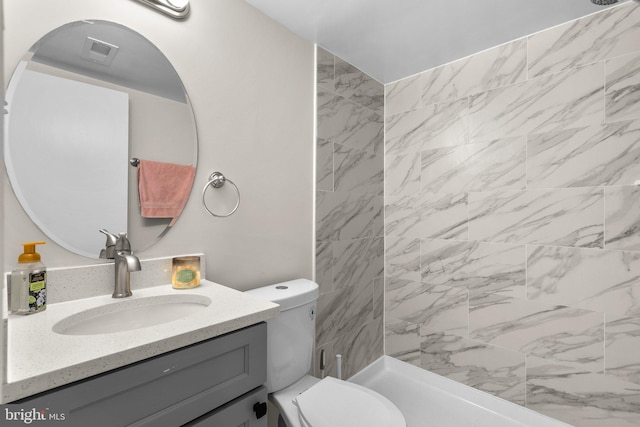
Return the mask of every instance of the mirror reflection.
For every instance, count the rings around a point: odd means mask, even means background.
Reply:
[[[162,205],[179,199],[185,203],[192,186],[197,158],[197,136],[194,115],[182,82],[171,64],[158,48],[137,32],[121,25],[106,21],[78,21],[57,28],[40,39],[17,65],[7,91],[5,160],[10,181],[17,198],[33,222],[51,239],[72,252],[97,259],[105,241],[98,229],[107,229],[114,233],[127,232],[134,251],[144,250],[158,240],[176,221],[182,208]],[[140,159],[145,168],[144,178],[138,179],[139,165],[131,159]],[[143,195],[143,210],[139,204]],[[172,196],[171,191],[182,192]]]

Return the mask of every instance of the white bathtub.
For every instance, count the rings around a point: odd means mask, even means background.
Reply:
[[[408,427],[559,427],[569,425],[494,396],[388,356],[383,356],[348,380],[376,391],[391,400],[404,414]]]

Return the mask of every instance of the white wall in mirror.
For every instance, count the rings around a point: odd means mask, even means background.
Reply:
[[[76,251],[82,255],[95,258],[105,238],[96,231],[103,228],[116,232],[127,231],[129,100],[127,93],[49,75],[25,69],[27,63],[21,62],[16,70],[12,83],[16,82],[20,89],[11,84],[7,92],[8,109],[5,144],[5,155],[7,170],[13,189],[25,210],[36,224],[52,239],[64,248]],[[87,205],[91,207],[95,215],[85,215]],[[67,120],[73,116],[72,126]]]

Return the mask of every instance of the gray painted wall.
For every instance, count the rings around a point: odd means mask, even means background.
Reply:
[[[6,324],[3,318],[0,328],[0,368],[0,392],[5,379],[6,340],[7,336],[6,329]],[[0,155],[0,172],[4,178],[6,171],[4,164],[4,119],[0,124]],[[0,81],[2,81],[3,74],[4,44],[4,34],[0,31]],[[0,209],[0,240],[4,241],[5,236],[4,217],[4,209]],[[0,245],[0,271],[5,271],[4,250],[4,245]],[[0,292],[0,307],[4,306],[4,292]],[[0,19],[3,15],[3,0],[0,0]],[[4,186],[0,186],[0,199],[2,199],[4,194]],[[4,100],[4,87],[2,92]]]
[[[314,55],[312,46],[244,2],[232,0],[211,1],[191,0],[192,15],[184,22],[173,20],[135,1],[107,2],[96,0],[5,0],[5,85],[21,56],[45,33],[67,22],[84,19],[111,20],[127,26],[147,37],[168,57],[182,78],[195,111],[199,137],[199,162],[193,192],[179,221],[158,244],[138,254],[141,258],[200,252],[207,255],[207,279],[242,290],[297,277],[313,278],[313,149]],[[22,241],[48,240],[31,222],[17,203],[5,175],[3,200],[5,233],[3,237],[6,269],[10,269],[19,254]],[[211,217],[202,207],[200,193],[210,174],[218,169],[238,185],[242,194],[242,206],[233,216],[225,219]],[[95,261],[72,254],[49,241],[40,251],[47,267],[60,267],[89,264]]]

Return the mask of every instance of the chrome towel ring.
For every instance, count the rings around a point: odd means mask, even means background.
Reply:
[[[215,217],[227,217],[231,215],[238,209],[240,202],[240,193],[238,188],[236,184],[232,181],[228,179],[220,172],[213,172],[209,177],[208,181],[203,188],[202,193],[202,202],[205,209],[208,213]],[[233,185],[236,191],[237,195],[237,201],[234,208],[230,212],[226,214],[221,215],[213,213],[206,205],[205,196],[207,190],[210,186],[214,188],[220,188],[226,183],[224,182],[228,182]]]

